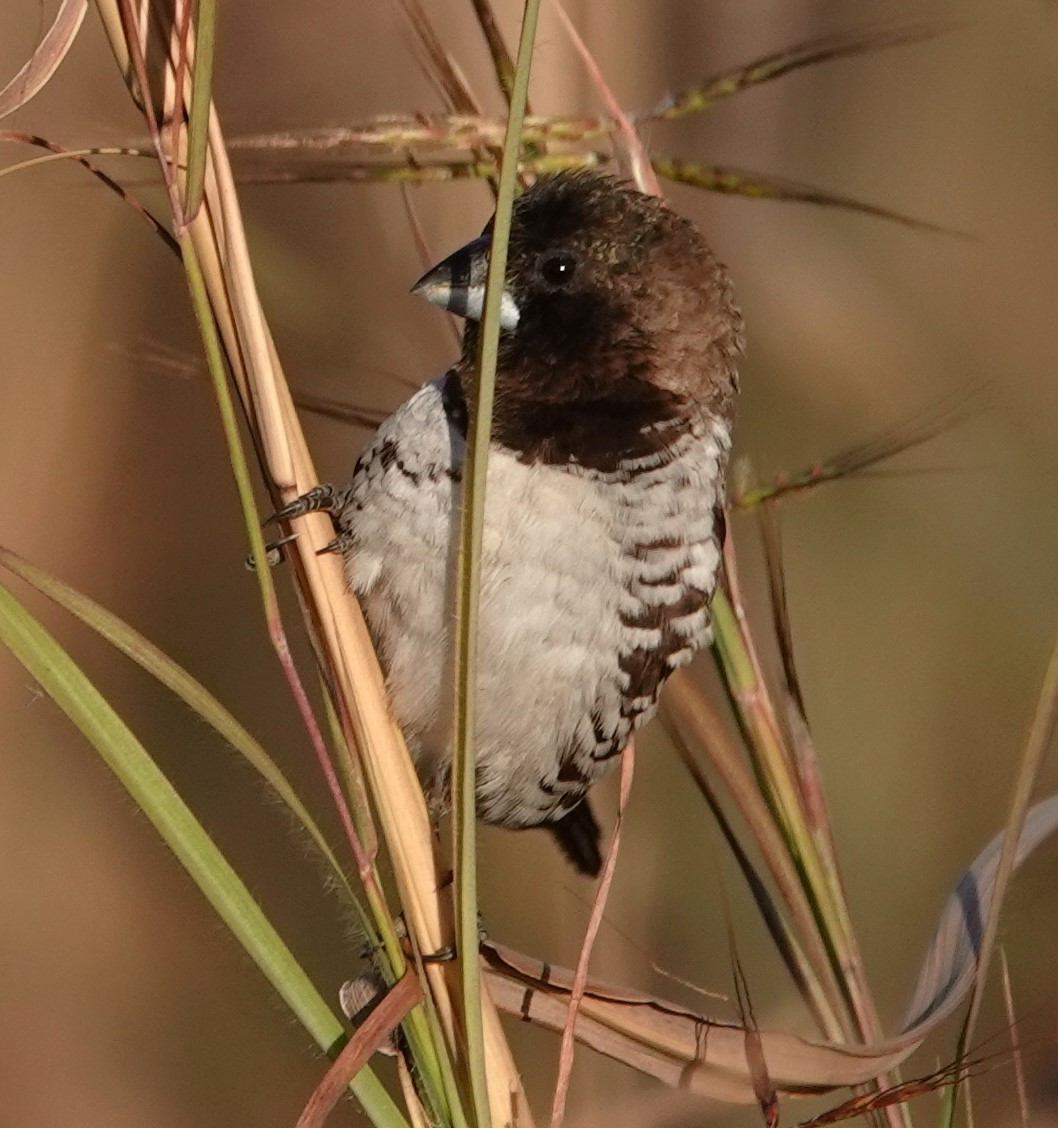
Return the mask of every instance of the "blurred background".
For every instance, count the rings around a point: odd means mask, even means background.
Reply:
[[[784,507],[784,538],[795,643],[855,919],[887,1029],[897,1028],[938,911],[960,872],[1004,822],[1012,780],[1058,619],[1058,10],[1041,0],[965,5],[919,0],[854,5],[806,0],[569,0],[569,11],[624,107],[642,108],[713,73],[812,37],[913,20],[969,19],[945,37],[800,72],[646,136],[655,151],[795,178],[972,234],[961,240],[835,210],[670,190],[673,205],[695,219],[731,267],[749,335],[736,447],[761,475],[800,468],[986,382],[981,413],[873,477],[828,486]],[[134,213],[73,165],[60,161],[0,181],[0,540],[110,607],[200,677],[268,746],[325,823],[330,809],[265,634],[224,447],[179,265]],[[325,1064],[94,753],[5,652],[0,661],[0,1126],[291,1126]],[[421,267],[398,188],[387,185],[247,185],[242,198],[262,296],[292,385],[319,396],[389,410],[454,357],[443,316],[407,295]],[[728,910],[761,1026],[811,1032],[701,803],[656,725],[643,740],[617,882],[593,967],[599,977],[654,991],[727,1019],[733,1004],[700,997],[652,968],[731,995]],[[282,813],[213,732],[107,647],[19,588],[152,751],[235,864],[328,999],[359,966],[358,940]],[[345,125],[379,113],[442,108],[416,64],[396,4],[229,2],[221,6],[216,96],[228,135]],[[1057,846],[1048,847],[1019,874],[1002,926],[1035,1125],[1058,1125]],[[571,874],[545,835],[483,831],[483,910],[492,935],[559,964],[574,961],[593,886]],[[91,9],[77,44],[46,90],[5,124],[72,147],[121,143],[143,132]],[[694,1102],[582,1049],[575,1071],[569,1122],[578,1125],[756,1125],[759,1114]],[[597,101],[554,13],[544,6],[532,97],[539,113],[596,113]],[[492,208],[486,186],[460,181],[412,191],[431,249],[440,257],[478,231]],[[469,3],[437,0],[426,5],[490,113],[501,109]],[[31,53],[55,6],[23,2],[0,15],[0,74],[5,82]],[[305,418],[322,477],[345,479],[368,432],[327,419]],[[547,1110],[558,1040],[518,1025],[511,1036],[535,1107]],[[975,1082],[978,1124],[1020,1125],[1013,1071],[1004,1065]],[[767,621],[753,518],[733,519],[752,611]],[[996,992],[978,1028],[984,1054],[1005,1050],[1007,1020]],[[950,1025],[912,1062],[908,1076],[951,1058],[956,1030]],[[161,211],[149,161],[111,166]],[[495,0],[511,43],[521,5]],[[347,1102],[332,1123],[366,1123]],[[607,787],[600,806],[611,823],[616,789]],[[933,1123],[937,1104],[927,1097],[916,1116]],[[4,164],[35,154],[6,144]],[[818,1106],[788,1106],[788,1123]]]

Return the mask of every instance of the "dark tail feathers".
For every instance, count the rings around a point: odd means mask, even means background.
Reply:
[[[584,799],[558,821],[548,825],[547,829],[554,835],[562,851],[579,872],[596,878],[601,870],[602,860],[600,849],[601,832],[588,801]]]

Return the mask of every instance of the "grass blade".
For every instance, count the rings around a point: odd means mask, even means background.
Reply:
[[[309,836],[350,902],[357,908],[363,924],[373,933],[374,928],[349,883],[341,866],[320,829],[284,775],[262,746],[220,702],[182,667],[126,623],[98,604],[4,547],[0,545],[0,563],[96,632],[174,693],[236,750],[265,781]]]
[[[279,610],[278,600],[269,568],[248,465],[229,387],[221,340],[209,301],[201,268],[191,238],[185,234],[180,241],[192,304],[201,334],[229,454],[229,458],[252,551],[259,590],[272,644],[313,745],[323,774],[357,863],[361,878],[368,886],[374,867],[373,859],[369,858],[355,829],[350,812],[300,676],[293,662]]]
[[[800,69],[839,59],[875,52],[891,47],[919,42],[939,36],[962,25],[956,24],[911,23],[903,26],[846,36],[833,36],[807,41],[763,57],[708,79],[698,85],[666,98],[650,111],[637,119],[638,123],[676,120],[708,109],[719,100],[736,95],[747,89],[769,82]]]
[[[843,1038],[842,1024],[828,1000],[838,995],[838,986],[809,905],[788,852],[740,756],[727,749],[718,724],[711,724],[706,699],[684,676],[671,679],[662,720],[680,756],[714,818],[745,879],[773,943],[821,1031],[833,1041]],[[729,788],[743,818],[748,823],[801,938],[801,944],[774,901],[762,877],[744,849],[712,785],[684,739],[678,721],[694,732],[724,784]],[[705,740],[706,731],[717,739]]]
[[[993,891],[976,954],[976,971],[969,1009],[958,1043],[956,1057],[960,1061],[972,1041],[998,932],[999,918],[1007,887],[1017,865],[1019,849],[1029,813],[1032,793],[1038,780],[1044,758],[1051,746],[1058,723],[1058,641],[1056,641],[1043,677],[1040,695],[1017,776],[995,877]],[[953,1123],[958,1101],[958,1082],[951,1090],[949,1123]]]
[[[562,23],[596,90],[608,111],[612,122],[611,133],[615,159],[621,176],[627,176],[642,193],[661,196],[661,189],[647,151],[628,115],[621,108],[616,97],[606,81],[599,66],[559,0],[554,0],[554,8]]]
[[[188,121],[187,158],[188,165],[184,204],[185,222],[190,221],[197,213],[202,203],[207,159],[209,118],[211,106],[214,62],[216,12],[216,0],[196,0],[195,49],[193,65],[193,80]]]
[[[615,869],[624,817],[629,797],[634,770],[635,740],[632,736],[622,754],[618,812],[588,924],[582,944],[572,986],[566,1020],[562,1029],[559,1070],[553,1099],[551,1128],[562,1128],[569,1086],[571,1080],[577,1015],[587,987],[590,957],[603,919]]]
[[[458,156],[427,154],[380,159],[369,156],[360,160],[325,156],[311,159],[300,156],[281,164],[268,153],[263,161],[256,158],[252,165],[242,163],[238,175],[239,184],[262,185],[293,183],[377,183],[420,184],[469,180],[494,180],[498,172],[498,159],[476,150]],[[577,169],[602,167],[609,158],[601,152],[557,152],[533,156],[527,148],[520,166],[521,176],[526,177]]]
[[[1014,1067],[1015,1083],[1022,1128],[1030,1128],[1030,1112],[1023,1057],[1018,1030],[1018,1024],[1014,1001],[1008,962],[1005,949],[1000,949],[1004,1005],[1011,1039],[1011,1055]]]
[[[475,114],[480,112],[476,99],[449,52],[445,49],[425,10],[419,0],[398,0],[401,12],[415,36],[421,55],[420,62],[426,76],[435,86],[441,97],[457,112]]]
[[[265,562],[265,551],[240,433],[235,420],[234,406],[227,383],[222,345],[208,298],[204,277],[190,236],[185,235],[180,239],[192,302],[199,325],[229,451],[230,460],[255,561],[255,568],[270,638],[300,712],[349,843],[373,918],[395,976],[404,975],[405,961],[378,878],[373,855],[368,853],[356,828],[333,763],[289,649],[269,568]],[[438,1069],[437,1056],[428,1040],[424,1014],[416,1009],[409,1018],[408,1036],[436,1108],[450,1107],[436,1080]]]
[[[489,1123],[481,1010],[481,990],[477,909],[475,772],[475,676],[477,661],[478,604],[481,578],[481,549],[484,523],[486,479],[499,340],[499,313],[506,272],[507,248],[518,167],[521,123],[524,116],[540,0],[526,0],[500,174],[481,331],[476,384],[472,397],[461,513],[457,579],[455,670],[456,680],[452,776],[454,857],[458,949],[474,1106],[479,1128]]]
[[[924,444],[981,413],[985,407],[982,396],[987,384],[972,386],[943,397],[917,415],[892,426],[867,439],[797,472],[779,474],[769,482],[758,484],[752,482],[738,486],[731,503],[735,509],[749,509],[796,494],[807,492],[822,484],[881,474],[881,464]],[[925,470],[909,470],[908,473],[925,473]]]
[[[509,105],[513,92],[515,69],[514,63],[506,46],[496,20],[490,0],[471,0],[473,9],[489,51],[499,86]],[[527,100],[526,113],[531,112]]]
[[[328,518],[318,515],[303,518],[291,555],[306,606],[311,608],[308,629],[320,652],[328,686],[332,688],[345,744],[359,749],[391,856],[409,930],[424,951],[435,951],[451,940],[441,899],[426,806],[411,761],[386,707],[382,678],[359,607],[348,596],[339,561],[316,554],[334,536]],[[209,167],[205,182],[206,205],[181,235],[181,248],[226,431],[230,434],[231,412],[225,370],[226,358],[275,500],[284,502],[318,482],[256,291],[244,227],[219,120],[212,112],[209,125]],[[155,18],[138,19],[129,0],[97,0],[103,24],[135,101],[146,86],[145,50],[156,63],[168,97],[166,121],[178,117],[172,99],[182,58],[194,48],[181,49],[180,32],[161,0],[155,0]],[[270,636],[300,707],[307,702],[291,658],[264,566],[260,531],[251,496],[244,508],[249,535],[260,563],[258,573]],[[456,1024],[445,969],[432,964],[425,969],[448,1045],[438,1044],[434,1059],[455,1044]],[[445,1099],[435,1110],[438,1123],[462,1123],[456,1112],[462,1095],[440,1077]],[[334,776],[315,719],[306,707],[303,715],[325,771]],[[501,1057],[496,1070],[508,1092],[522,1092],[516,1074]],[[409,1031],[418,1074],[452,1075],[431,1065],[429,1054],[419,1054]],[[242,499],[245,458],[235,442],[229,447]],[[155,112],[148,115],[148,128],[165,173],[169,166],[161,147]],[[405,959],[399,943],[386,943],[394,974],[401,975]],[[366,884],[378,886],[371,859],[357,852]],[[177,223],[182,214],[178,200],[171,202]]]
[[[341,1025],[254,900],[249,891],[139,741],[65,651],[4,586],[0,585],[0,638],[99,753],[159,833],[224,922],[316,1042],[326,1053],[336,1052],[345,1036]],[[397,1128],[407,1123],[373,1072],[366,1068],[351,1081],[351,1088],[377,1128]]]
[[[714,192],[758,199],[806,203],[818,206],[843,209],[895,222],[912,229],[966,239],[970,237],[967,233],[929,222],[848,196],[770,174],[763,174],[722,165],[709,165],[690,160],[654,155],[652,161],[655,171],[663,178]]]
[[[141,216],[172,252],[180,254],[179,246],[165,226],[143,205],[113,178],[86,159],[92,156],[116,156],[154,157],[143,150],[130,147],[94,147],[78,150],[69,150],[43,137],[16,131],[0,131],[0,140],[27,144],[48,150],[49,156],[26,161],[0,169],[0,177],[49,161],[69,159],[83,167]]]

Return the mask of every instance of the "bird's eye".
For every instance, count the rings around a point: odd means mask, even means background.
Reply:
[[[560,288],[567,286],[575,276],[579,262],[578,256],[569,251],[559,251],[543,255],[539,261],[538,267],[541,278],[551,287]]]

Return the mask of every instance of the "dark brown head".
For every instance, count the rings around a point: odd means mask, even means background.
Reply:
[[[526,458],[607,467],[671,441],[679,429],[657,425],[692,421],[707,412],[730,420],[737,383],[736,360],[742,348],[742,324],[726,271],[693,226],[658,200],[606,175],[579,171],[543,179],[517,198],[513,215],[503,307],[494,437]],[[417,284],[415,292],[467,318],[461,369],[467,376],[473,370],[491,237],[491,221],[482,236],[438,265]]]

